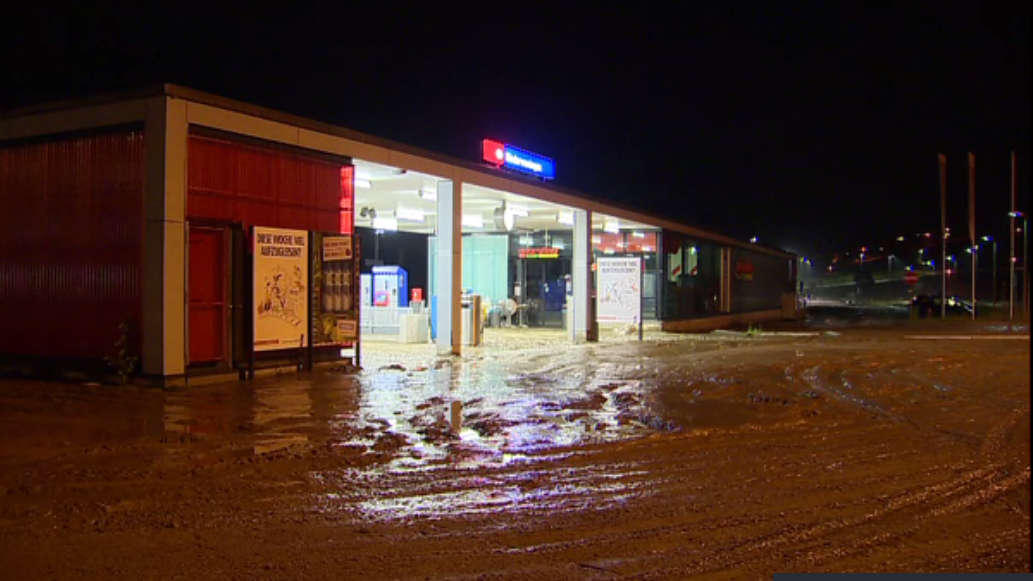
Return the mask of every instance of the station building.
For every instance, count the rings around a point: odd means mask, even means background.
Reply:
[[[99,362],[119,349],[136,361],[140,376],[173,385],[187,376],[252,370],[258,365],[303,357],[308,363],[355,356],[383,339],[420,341],[440,353],[458,354],[494,327],[557,329],[573,342],[598,340],[600,328],[629,322],[610,307],[625,298],[609,277],[604,289],[599,268],[623,257],[636,267],[634,323],[650,322],[666,331],[692,331],[796,316],[797,257],[781,250],[753,244],[553,185],[556,163],[543,156],[486,138],[480,160],[461,160],[343,128],[174,85],[162,85],[148,90],[20,109],[0,116],[0,322],[0,356],[7,360]]]

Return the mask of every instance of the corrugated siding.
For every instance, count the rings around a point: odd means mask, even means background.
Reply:
[[[119,321],[128,320],[132,350],[139,354],[139,327],[141,315],[142,202],[144,170],[142,130],[73,137],[0,148],[0,319],[4,331],[0,335],[0,353],[81,357],[99,357],[111,353]]]
[[[781,299],[782,293],[793,291],[790,276],[791,260],[737,248],[732,251],[731,270],[732,268],[731,284],[732,312],[743,312],[781,308]],[[752,270],[748,276],[740,273],[745,269]]]
[[[188,150],[188,188],[187,217],[242,222],[245,228],[254,225],[334,232],[352,232],[353,173],[351,167],[284,151],[199,135],[190,135]]]

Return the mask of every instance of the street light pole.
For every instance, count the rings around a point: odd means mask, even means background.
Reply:
[[[1014,149],[1010,154],[1011,162],[1011,176],[1010,198],[1011,206],[1009,214],[1009,236],[1010,246],[1009,269],[1009,320],[1014,319],[1015,269],[1015,205],[1016,183],[1016,166]]]
[[[993,262],[992,266],[993,296],[993,301],[995,308],[998,299],[997,282],[997,241],[991,236],[985,235],[981,238],[983,242],[990,242],[992,246],[992,258]]]
[[[947,287],[946,260],[947,229],[946,224],[946,156],[938,153],[939,170],[941,231],[941,319],[945,319],[946,311],[946,291]]]
[[[1028,217],[1023,216],[1023,274],[1023,282],[1024,312],[1028,317],[1029,311],[1029,276],[1027,256],[1028,248]]]
[[[968,182],[969,216],[970,251],[971,259],[971,292],[972,320],[976,319],[976,308],[977,304],[976,289],[977,256],[978,246],[976,245],[975,222],[975,155],[969,151],[968,156],[969,184]]]
[[[996,254],[997,256],[997,242],[995,238],[992,243],[993,252],[992,253],[993,260],[992,277],[994,287],[993,294],[993,300],[994,308],[996,309],[998,298],[998,293],[997,278],[998,268]]]

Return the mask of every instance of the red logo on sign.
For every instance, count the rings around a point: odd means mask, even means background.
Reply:
[[[503,143],[488,139],[484,139],[482,142],[482,156],[483,160],[494,165],[499,166],[503,164],[504,160],[504,150],[505,146]]]

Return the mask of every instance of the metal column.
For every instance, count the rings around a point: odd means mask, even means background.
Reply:
[[[437,334],[436,341],[438,354],[461,354],[461,301],[460,292],[462,277],[462,269],[461,182],[445,180],[437,183],[436,287],[437,291],[436,325]]]
[[[591,212],[587,210],[575,210],[574,215],[572,272],[574,320],[572,327],[572,340],[576,342],[583,342],[589,339],[591,326],[590,321],[590,305],[591,295],[589,286],[591,282]]]

